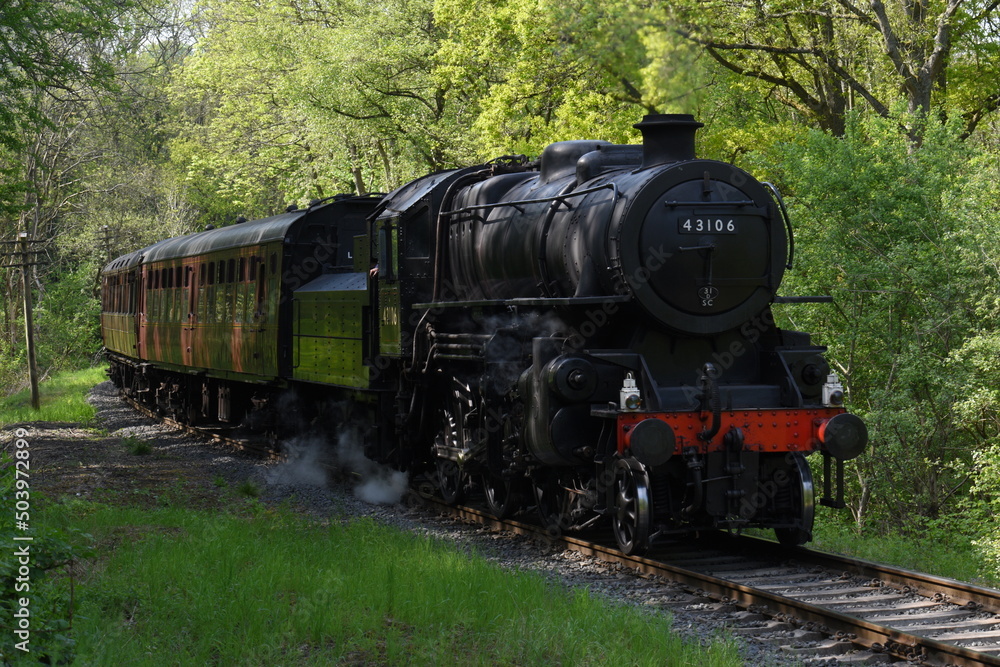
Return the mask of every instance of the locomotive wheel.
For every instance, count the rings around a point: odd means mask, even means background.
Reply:
[[[558,535],[570,524],[569,511],[570,498],[569,493],[559,482],[558,478],[553,475],[548,475],[534,481],[534,493],[537,512],[543,526],[554,535]]]
[[[465,416],[471,408],[471,400],[469,387],[454,378],[449,396],[440,412],[441,424],[439,432],[435,440],[435,444],[452,452],[467,449],[468,443]],[[438,487],[446,503],[455,504],[465,499],[470,482],[470,477],[455,459],[440,455],[435,460]]]
[[[620,460],[616,463],[613,492],[612,526],[615,537],[621,551],[627,555],[644,553],[649,547],[651,518],[651,505],[649,497],[649,482],[647,473],[634,458]]]
[[[491,513],[499,519],[509,518],[521,508],[523,501],[519,482],[488,473],[483,475],[482,484],[487,504]]]
[[[812,476],[808,463],[802,455],[795,455],[795,466],[789,469],[791,500],[790,515],[788,517],[800,525],[796,527],[775,528],[775,532],[778,542],[784,546],[799,546],[811,540],[814,517],[814,490]]]
[[[447,504],[455,504],[464,500],[466,496],[466,490],[468,483],[468,476],[455,461],[439,458],[436,462],[438,485],[444,500]]]

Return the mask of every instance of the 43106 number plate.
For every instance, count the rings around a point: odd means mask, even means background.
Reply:
[[[682,234],[737,234],[740,226],[738,218],[733,216],[680,216],[678,220],[678,232]]]

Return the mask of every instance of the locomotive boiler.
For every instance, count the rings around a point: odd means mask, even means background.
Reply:
[[[285,237],[278,253],[260,250],[250,234],[222,243],[226,228],[194,235],[200,242],[158,246],[118,259],[107,269],[105,285],[131,285],[135,296],[118,299],[132,310],[104,314],[113,377],[125,390],[187,418],[273,423],[282,396],[293,392],[350,406],[339,411],[316,409],[312,422],[353,420],[364,425],[368,457],[432,478],[447,502],[481,491],[491,511],[501,516],[532,507],[552,530],[575,530],[608,521],[623,552],[642,552],[659,538],[709,528],[770,527],[786,545],[810,540],[815,503],[843,507],[843,464],[861,453],[868,441],[864,422],[845,410],[843,387],[808,334],[777,328],[771,310],[792,254],[791,229],[777,190],[731,164],[695,158],[694,135],[700,124],[688,115],[652,115],[640,122],[641,146],[574,140],[551,144],[534,163],[518,156],[423,177],[379,199],[343,198],[253,224]],[[274,361],[263,374],[213,363],[228,358],[223,339],[216,340],[217,353],[178,355],[167,365],[125,346],[129,325],[141,330],[157,262],[169,264],[182,291],[173,299],[191,306],[165,312],[191,331],[160,346],[168,348],[199,340],[201,299],[235,310],[239,288],[220,294],[201,267],[232,260],[260,266],[266,285],[244,289],[243,321],[231,323],[230,339],[245,347],[247,317],[274,324],[265,352]],[[820,499],[806,457],[816,451],[823,457],[823,491]],[[311,253],[342,258],[340,262],[308,262]]]

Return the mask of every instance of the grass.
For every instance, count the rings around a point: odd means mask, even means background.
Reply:
[[[151,445],[146,441],[134,435],[130,435],[122,438],[122,443],[133,455],[148,455],[152,450]]]
[[[813,542],[808,547],[891,565],[902,568],[992,587],[1000,586],[1000,580],[990,574],[993,570],[976,549],[968,536],[940,528],[912,537],[896,534],[859,533],[852,525],[847,525],[822,513],[818,513]]]
[[[257,498],[260,494],[260,490],[252,480],[246,479],[239,484],[236,490],[238,494],[247,498]]]
[[[666,617],[611,604],[582,590],[568,591],[530,573],[513,574],[475,556],[460,553],[452,545],[382,526],[367,520],[323,525],[285,511],[266,511],[254,516],[210,513],[181,508],[121,508],[74,501],[67,505],[51,505],[40,519],[55,527],[72,526],[95,537],[99,560],[89,563],[76,591],[78,606],[74,622],[77,664],[161,665],[166,654],[171,664],[312,665],[342,664],[583,665],[738,665],[740,661],[733,643],[720,639],[708,647],[686,643],[671,633]]]
[[[0,400],[0,427],[15,423],[39,421],[80,423],[86,425],[91,423],[95,414],[94,408],[85,401],[86,395],[93,386],[107,379],[106,368],[102,366],[78,371],[62,373],[39,384],[39,391],[41,408],[37,411],[32,409],[30,403],[30,390],[23,390]]]

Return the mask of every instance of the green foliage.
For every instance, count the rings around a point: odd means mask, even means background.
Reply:
[[[172,163],[186,179],[187,196],[206,212],[201,221],[224,225],[240,213],[254,218],[278,212],[291,200],[300,203],[342,192],[392,188],[420,174],[470,161],[462,136],[464,125],[442,87],[431,75],[438,37],[430,0],[415,2],[400,0],[374,5],[362,2],[316,2],[307,8],[288,0],[210,0],[202,4],[203,36],[196,51],[186,60],[171,90],[177,114],[175,139],[170,143]]]
[[[30,149],[36,132],[52,123],[40,106],[47,94],[70,92],[78,82],[85,81],[101,86],[112,85],[107,58],[112,47],[107,41],[101,49],[95,42],[116,28],[115,22],[132,3],[110,0],[72,0],[56,3],[45,3],[14,0],[6,3],[0,18],[0,151],[0,215],[9,215],[21,211],[24,194],[32,189],[31,177],[24,167],[23,152]]]
[[[38,508],[41,497],[30,492],[29,477],[17,476],[16,460],[5,452],[0,455],[0,506],[8,509],[0,525],[0,539],[13,553],[0,560],[0,627],[4,628],[0,654],[12,657],[30,657],[33,663],[66,664],[73,659],[75,645],[72,630],[78,602],[74,597],[75,566],[83,559],[93,556],[90,537],[74,528],[57,529],[39,520]],[[27,510],[15,512],[17,502],[27,498]],[[22,618],[27,625],[28,635],[19,637],[13,630],[24,628]],[[26,531],[17,529],[15,521],[26,521],[30,528]],[[16,644],[25,641],[27,653],[16,648]],[[29,535],[32,541],[16,541]]]
[[[37,361],[41,368],[73,369],[89,366],[101,348],[100,327],[100,307],[95,295],[95,280],[98,270],[91,262],[73,268],[67,267],[66,272],[49,282],[44,295],[38,302],[34,313],[36,325],[40,333],[37,338]]]
[[[837,553],[920,572],[994,587],[1000,583],[1000,571],[985,558],[981,548],[977,547],[967,530],[973,527],[970,523],[950,518],[946,520],[914,519],[914,530],[908,535],[860,528],[856,525],[842,521],[828,513],[823,513],[818,521],[810,548]],[[935,548],[926,548],[931,543]]]
[[[554,141],[586,137],[626,143],[637,135],[630,126],[665,100],[662,94],[648,95],[647,78],[658,79],[665,69],[666,56],[652,63],[646,53],[647,42],[661,46],[664,32],[648,33],[625,3],[600,3],[589,0],[555,3],[532,0],[477,2],[465,0],[439,0],[435,4],[435,19],[449,30],[437,55],[437,76],[448,82],[450,95],[477,109],[471,127],[476,132],[482,154],[515,153],[538,154],[545,145]]]
[[[990,205],[973,206],[966,195],[976,189],[967,165],[975,159],[975,148],[958,140],[961,129],[953,125],[929,124],[920,147],[915,148],[892,122],[876,120],[850,121],[842,139],[818,132],[807,132],[798,144],[784,147],[779,168],[797,230],[797,270],[788,276],[782,292],[793,294],[833,294],[836,307],[785,307],[783,313],[792,327],[819,332],[850,391],[853,409],[866,417],[872,438],[868,452],[852,464],[856,483],[852,508],[859,522],[877,521],[886,526],[911,527],[922,517],[935,518],[955,511],[976,450],[985,443],[956,412],[968,403],[967,384],[973,374],[961,370],[961,360],[969,359],[983,323],[983,308],[1000,290],[997,272],[982,264],[980,251],[962,250],[969,234],[995,234]]]
[[[861,110],[896,122],[915,144],[921,140],[925,119],[950,114],[962,124],[964,133],[971,133],[984,118],[998,110],[995,72],[1000,63],[997,45],[999,7],[935,1],[915,3],[898,1],[813,3],[792,0],[764,3],[738,0],[734,2],[711,0],[707,2],[675,2],[666,10],[656,6],[650,14],[667,14],[661,20],[675,22],[691,43],[699,45],[725,70],[742,78],[741,85],[787,106],[798,117],[838,136],[845,132],[848,115]]]

